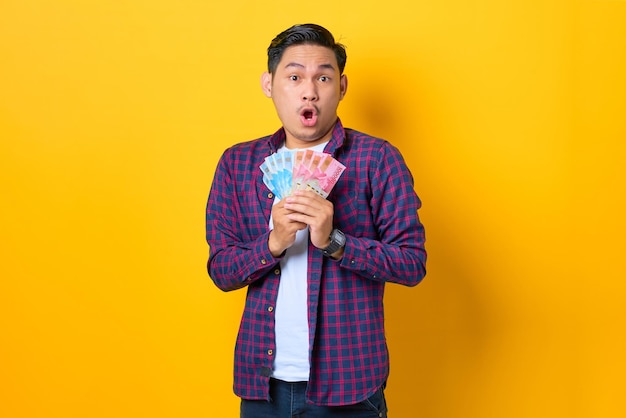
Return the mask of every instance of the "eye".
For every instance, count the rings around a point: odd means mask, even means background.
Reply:
[[[329,77],[325,76],[321,76],[319,79],[320,81],[325,82],[329,81],[330,79]]]
[[[293,81],[297,81],[298,80],[298,76],[296,75],[292,75],[288,78]]]

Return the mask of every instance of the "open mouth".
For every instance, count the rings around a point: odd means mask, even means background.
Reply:
[[[301,111],[300,115],[302,124],[305,126],[311,127],[315,125],[317,121],[317,112],[313,109],[305,109]]]

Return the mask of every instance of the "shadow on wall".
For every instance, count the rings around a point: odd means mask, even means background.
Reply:
[[[415,73],[395,76],[399,82],[390,82],[383,79],[368,82],[366,89],[361,88],[352,98],[358,105],[359,120],[364,120],[366,124],[355,128],[387,139],[401,150],[415,178],[417,192],[424,203],[420,215],[426,229],[428,259],[426,279],[414,289],[392,284],[387,285],[385,300],[387,337],[391,355],[391,374],[388,384],[387,395],[391,412],[398,416],[445,417],[447,408],[453,403],[471,403],[471,393],[485,360],[485,347],[488,336],[489,321],[477,287],[478,278],[490,273],[475,270],[476,261],[471,259],[477,251],[463,231],[468,228],[456,228],[453,222],[477,223],[476,219],[458,213],[458,202],[453,202],[442,186],[435,164],[419,164],[429,158],[442,158],[430,155],[419,144],[428,140],[421,121],[421,109],[429,108],[429,104],[421,101],[420,86],[406,81],[417,79]],[[412,95],[417,100],[410,100],[412,106],[406,106],[406,95]],[[480,230],[478,225],[473,225],[470,230]],[[473,266],[471,272],[466,266]]]

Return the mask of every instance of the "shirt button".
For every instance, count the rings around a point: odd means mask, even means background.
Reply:
[[[274,197],[273,193],[269,192],[267,196],[270,200],[271,199]]]
[[[352,260],[350,261],[351,265],[353,265],[357,262],[354,260]]]
[[[280,274],[280,270],[279,269],[275,269],[274,272],[277,276],[278,275]]]
[[[261,259],[261,264],[265,265],[266,263],[267,265],[267,261],[265,259]]]
[[[267,308],[268,312],[273,312],[274,308],[271,306],[270,306]]]
[[[272,354],[273,356],[273,350],[271,349],[270,348],[267,352],[267,354],[271,356]]]

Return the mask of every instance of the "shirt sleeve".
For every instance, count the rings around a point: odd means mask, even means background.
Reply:
[[[372,196],[370,202],[370,207],[378,239],[346,235],[346,244],[340,266],[351,270],[363,277],[373,280],[396,283],[409,286],[415,286],[422,280],[426,273],[425,231],[417,213],[422,204],[414,189],[413,178],[400,152],[386,141],[380,149],[379,157],[370,164],[369,180],[371,184]]]
[[[243,184],[251,179],[243,173],[231,171],[231,166],[235,169],[244,164],[235,164],[233,154],[228,149],[221,158],[217,166],[207,204],[206,219],[206,238],[209,245],[209,256],[207,267],[209,275],[219,289],[226,291],[234,290],[243,287],[263,278],[278,263],[279,259],[272,256],[268,246],[269,230],[266,219],[264,227],[258,224],[259,233],[251,239],[244,230],[243,221],[236,193],[243,192],[236,185],[236,181],[244,179]],[[244,189],[252,187],[249,183]],[[245,210],[254,210],[249,208]]]

